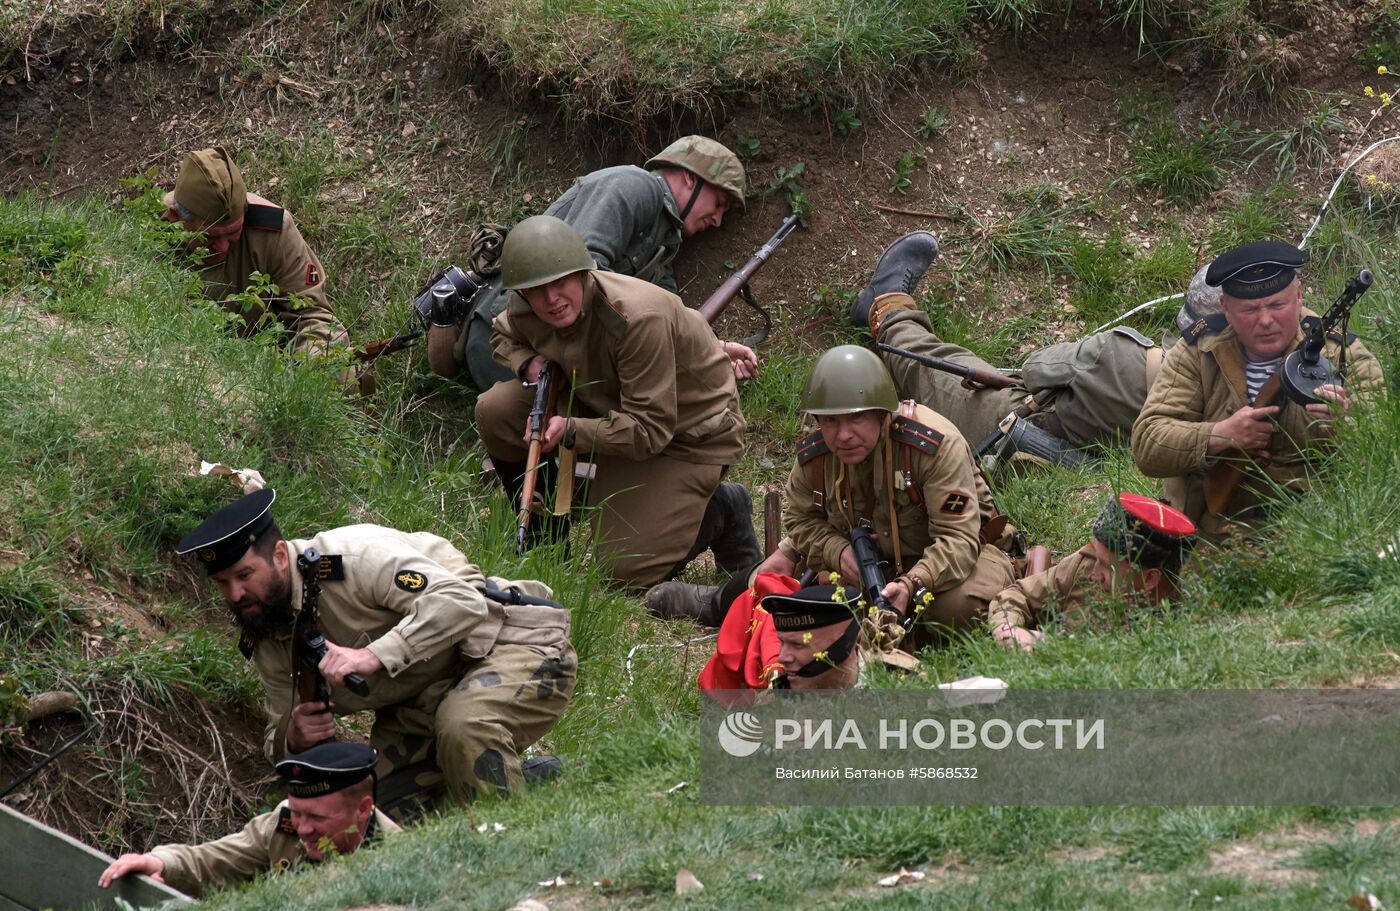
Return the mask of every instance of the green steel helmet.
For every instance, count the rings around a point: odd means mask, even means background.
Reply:
[[[847,414],[868,410],[898,411],[899,400],[891,375],[878,356],[866,348],[854,345],[844,345],[830,349],[819,358],[812,370],[801,397],[801,411],[815,415]]]
[[[578,233],[567,222],[552,216],[540,215],[524,219],[509,231],[503,244],[501,256],[501,280],[503,289],[516,291],[539,286],[575,272],[595,270],[596,264]]]
[[[691,172],[704,181],[724,191],[741,207],[745,206],[746,180],[745,170],[737,155],[724,145],[705,136],[692,135],[677,139],[658,154],[647,161],[644,166],[648,171],[660,166],[675,166]]]

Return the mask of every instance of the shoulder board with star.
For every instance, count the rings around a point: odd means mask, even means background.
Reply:
[[[283,231],[284,211],[281,207],[254,203],[249,203],[245,206],[244,217],[244,227],[277,232]]]
[[[796,449],[798,465],[804,465],[816,458],[829,454],[829,449],[820,432],[814,432],[798,442]]]
[[[246,660],[251,661],[253,657],[256,644],[256,640],[251,639],[246,632],[240,632],[237,647],[239,651]]]
[[[289,806],[283,806],[280,811],[277,831],[288,835],[297,836],[297,831],[296,827],[291,820],[291,811]]]
[[[903,416],[896,416],[890,426],[890,439],[899,444],[917,449],[929,455],[937,455],[944,439],[943,434],[919,422]]]
[[[1182,340],[1193,345],[1204,335],[1220,332],[1229,325],[1224,313],[1216,313],[1199,318],[1182,332]]]

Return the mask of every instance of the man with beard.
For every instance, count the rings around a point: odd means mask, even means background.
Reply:
[[[187,246],[192,253],[203,247],[209,252],[196,264],[208,297],[243,318],[243,333],[250,336],[276,322],[288,335],[292,350],[322,353],[328,344],[349,345],[348,333],[334,315],[325,291],[325,270],[316,254],[303,239],[291,214],[261,197],[247,192],[244,180],[230,153],[216,146],[187,154],[181,164],[174,190],[166,194],[166,221],[177,222],[194,236]],[[266,275],[270,283],[253,298],[238,297],[255,285],[254,273]]]
[[[559,768],[553,756],[523,765],[519,754],[550,730],[564,710],[575,683],[576,657],[569,640],[569,610],[544,600],[552,592],[540,582],[488,578],[445,538],[366,524],[328,530],[308,540],[284,540],[269,510],[276,494],[270,488],[246,496],[215,513],[177,544],[177,554],[194,553],[221,593],[241,631],[239,648],[256,668],[265,687],[267,718],[264,750],[270,762],[338,737],[334,715],[374,710],[370,740],[379,752],[378,772],[388,791],[383,803],[445,783],[450,800],[462,804],[484,788],[503,793],[520,786],[530,772],[543,776]],[[298,701],[297,676],[310,672],[306,660],[318,630],[324,634],[324,653],[315,669],[329,684],[329,700]]]
[[[99,878],[99,887],[109,888],[114,880],[133,874],[148,876],[194,896],[200,896],[205,889],[244,881],[270,871],[283,871],[304,863],[319,863],[328,857],[349,854],[374,844],[381,835],[399,832],[399,826],[375,806],[373,769],[377,760],[374,749],[363,744],[326,743],[281,761],[275,769],[285,785],[287,798],[271,811],[255,817],[239,832],[203,845],[161,845],[144,854],[126,853],[109,865]]]

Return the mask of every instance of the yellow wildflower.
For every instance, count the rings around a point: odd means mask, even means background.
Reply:
[[[813,661],[828,661],[829,657],[829,654],[827,650],[822,650],[813,653]]]
[[[1377,183],[1377,179],[1374,173],[1366,176],[1366,183],[1369,185],[1374,185]]]
[[[1388,69],[1386,65],[1380,65],[1377,69],[1377,74],[1384,75],[1389,73]]]
[[[802,643],[805,645],[810,644],[813,638],[812,632],[804,632],[802,638]]]
[[[840,581],[841,577],[839,572],[833,571],[829,573],[828,584],[837,585]]]
[[[1390,93],[1381,93],[1380,97],[1383,105],[1390,105],[1392,101],[1392,97]]]
[[[1369,85],[1364,87],[1363,92],[1366,97],[1370,98],[1375,97],[1375,93],[1373,88]]]

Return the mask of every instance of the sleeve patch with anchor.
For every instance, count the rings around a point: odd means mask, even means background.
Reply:
[[[397,587],[408,592],[415,593],[425,589],[428,579],[423,573],[410,570],[401,570],[395,573],[394,581]]]

